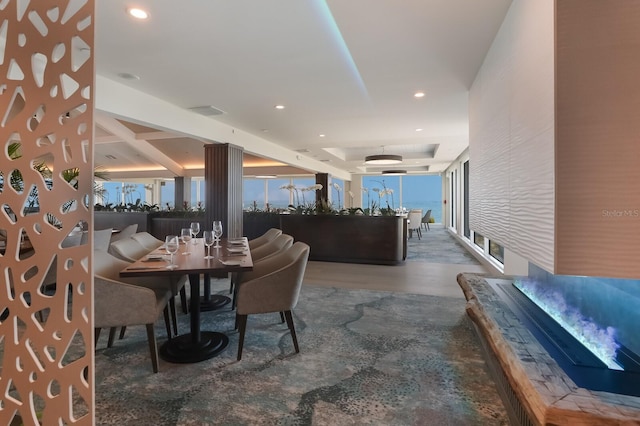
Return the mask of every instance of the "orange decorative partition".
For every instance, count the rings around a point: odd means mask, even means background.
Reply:
[[[94,1],[90,0],[1,0],[0,5],[0,180],[0,424],[6,425],[20,417],[24,424],[66,424],[89,425],[94,421],[92,277],[91,270],[91,230],[93,167]]]

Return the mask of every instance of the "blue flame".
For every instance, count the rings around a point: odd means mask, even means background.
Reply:
[[[612,327],[601,328],[589,318],[584,317],[578,309],[567,304],[563,296],[559,292],[544,288],[535,281],[531,280],[515,280],[514,285],[549,315],[564,329],[574,337],[611,369],[624,370],[616,360],[616,353],[620,346],[615,339],[616,330]]]

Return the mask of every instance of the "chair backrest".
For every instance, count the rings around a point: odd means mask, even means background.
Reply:
[[[111,243],[109,252],[115,256],[123,260],[132,262],[137,260],[145,256],[150,251],[144,247],[138,242],[132,238],[126,238]]]
[[[129,266],[131,263],[113,256],[107,252],[102,250],[94,250],[93,263],[94,275],[114,280],[120,280],[119,274],[121,270]]]
[[[420,227],[421,222],[422,218],[422,213],[420,210],[416,211],[411,210],[408,215],[409,225],[409,229],[414,229]]]
[[[252,262],[260,261],[284,250],[292,246],[293,244],[293,239],[290,235],[284,234],[279,234],[276,238],[269,242],[260,246],[255,249],[251,249]]]
[[[129,238],[136,233],[138,228],[138,224],[132,224],[127,226],[118,232],[112,234],[110,243],[111,242],[112,243],[119,240]]]
[[[154,250],[158,248],[164,244],[164,242],[156,238],[148,232],[139,232],[132,235],[132,238],[144,247],[150,251]]]
[[[256,238],[251,240],[248,242],[249,246],[252,250],[273,240],[277,237],[282,234],[282,230],[275,228],[271,228],[262,235]]]
[[[297,304],[308,260],[310,248],[306,243],[296,242],[292,246],[254,266],[254,270],[243,275],[238,287],[237,306],[237,313],[243,315],[257,313],[278,312],[292,310]]]
[[[421,222],[424,223],[429,223],[429,222],[431,215],[432,210],[430,208],[425,214],[422,219]]]
[[[112,228],[106,228],[108,229],[95,230],[93,236],[94,250],[98,250],[107,252],[109,248],[110,241],[112,233]]]

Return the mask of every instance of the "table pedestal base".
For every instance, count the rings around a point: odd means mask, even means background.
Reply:
[[[231,299],[229,297],[220,295],[209,295],[207,296],[202,296],[200,299],[200,311],[210,311],[219,309],[226,305],[230,303]]]
[[[221,352],[228,346],[229,340],[225,334],[217,332],[205,331],[200,331],[200,343],[194,343],[191,334],[186,334],[178,336],[166,342],[160,347],[159,355],[163,360],[174,363],[193,363],[203,361],[211,358],[217,355]]]

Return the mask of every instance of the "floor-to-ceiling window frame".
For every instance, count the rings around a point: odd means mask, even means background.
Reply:
[[[447,216],[447,222],[450,230],[459,236],[460,240],[468,246],[468,248],[475,251],[495,268],[500,271],[504,271],[504,248],[496,242],[489,239],[472,229],[469,218],[471,209],[470,202],[470,190],[471,170],[473,165],[473,161],[469,156],[468,152],[464,152],[446,171],[446,193],[449,194],[449,208]]]

